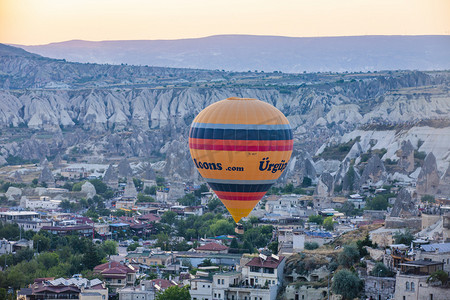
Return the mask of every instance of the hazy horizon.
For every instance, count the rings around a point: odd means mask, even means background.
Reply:
[[[0,42],[8,44],[29,45],[40,45],[75,40],[99,41],[136,40],[170,40],[198,38],[220,35],[252,35],[298,37],[370,36],[375,35],[450,35],[450,2],[445,0],[401,0],[397,1],[377,0],[349,0],[343,1],[325,0],[309,1],[305,0],[267,1],[263,3],[256,1],[216,1],[196,0],[188,2],[179,0],[157,1],[130,0],[126,2],[117,0],[64,0],[0,0]]]

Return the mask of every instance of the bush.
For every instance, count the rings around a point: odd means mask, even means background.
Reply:
[[[315,242],[305,242],[304,247],[307,250],[313,250],[319,248],[319,244]]]

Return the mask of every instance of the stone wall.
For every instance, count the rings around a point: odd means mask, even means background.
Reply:
[[[397,218],[399,217],[387,217],[385,223],[385,227],[388,228],[408,228],[412,231],[421,231],[422,221],[421,217]]]

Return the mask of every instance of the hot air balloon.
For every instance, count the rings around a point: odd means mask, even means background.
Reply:
[[[228,210],[236,222],[248,215],[268,190],[277,180],[286,168],[293,149],[293,134],[287,118],[277,109],[271,105],[257,99],[241,98],[229,98],[215,103],[202,110],[193,121],[189,135],[189,148],[194,163],[200,173]]]

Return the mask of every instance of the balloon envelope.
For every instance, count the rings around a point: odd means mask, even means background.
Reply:
[[[189,136],[189,146],[191,155],[195,165],[200,173],[226,207],[236,222],[248,215],[271,186],[275,183],[286,167],[290,158],[293,147],[293,137],[291,128],[287,119],[280,111],[271,105],[257,99],[239,98],[229,98],[210,105],[198,114],[191,126]]]

